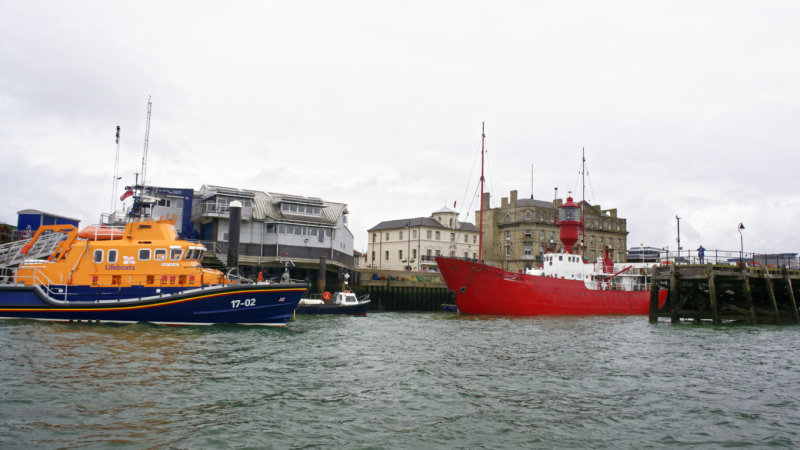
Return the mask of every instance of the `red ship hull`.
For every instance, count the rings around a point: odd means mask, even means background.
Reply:
[[[447,258],[436,258],[439,269],[461,313],[480,315],[510,315],[523,316],[548,315],[648,315],[650,303],[650,291],[591,290],[586,287],[583,281],[562,279],[508,272],[498,268],[462,260]],[[661,291],[658,298],[659,308],[665,303],[667,292]]]

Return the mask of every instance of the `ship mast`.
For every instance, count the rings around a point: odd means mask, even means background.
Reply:
[[[581,171],[582,177],[582,193],[580,213],[581,213],[580,217],[579,234],[581,245],[581,256],[585,257],[586,246],[585,245],[585,160],[585,149],[586,148],[582,147],[582,167]]]
[[[479,232],[479,242],[478,263],[482,263],[483,260],[482,255],[482,244],[483,216],[483,212],[484,184],[484,158],[485,124],[486,123],[482,122],[482,134],[481,157],[481,175],[480,179],[481,189],[480,205]]]
[[[130,217],[138,219],[148,216],[149,212],[147,208],[152,206],[152,202],[145,199],[146,174],[148,154],[149,135],[152,104],[150,96],[148,98],[148,103],[143,153],[141,173],[141,183],[139,183],[138,173],[134,189],[139,191],[135,195],[133,204],[129,212]]]
[[[149,139],[150,123],[152,102],[150,97],[148,97],[148,103],[145,134],[142,163],[141,176],[142,174],[141,183],[142,195],[144,195],[144,188],[146,184],[146,175],[147,163],[148,149]]]
[[[115,203],[117,195],[117,185],[120,178],[118,175],[119,159],[119,151],[120,133],[121,129],[120,126],[116,126],[116,152],[114,168],[112,184],[112,188],[111,205],[110,214],[114,215],[115,209]]]

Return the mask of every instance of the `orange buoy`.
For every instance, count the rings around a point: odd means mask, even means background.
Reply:
[[[329,292],[327,291],[322,294],[322,298],[327,301],[328,299],[329,301],[332,297],[332,294]]]

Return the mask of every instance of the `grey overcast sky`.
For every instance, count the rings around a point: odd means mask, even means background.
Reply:
[[[0,222],[16,224],[16,212],[30,207],[92,223],[111,208],[115,126],[121,126],[120,186],[132,184],[141,164],[148,95],[153,99],[147,183],[199,189],[204,183],[317,197],[348,204],[356,250],[366,251],[367,230],[381,221],[423,216],[455,202],[462,220],[474,222],[477,200],[481,123],[486,122],[487,189],[496,205],[513,190],[545,201],[572,191],[579,198],[581,148],[585,148],[589,174],[587,201],[617,210],[628,222],[628,244],[676,248],[676,215],[680,216],[682,247],[739,250],[738,222],[744,222],[744,251],[800,252],[800,194],[797,187],[800,131],[800,1],[377,1],[26,1],[0,0]]]

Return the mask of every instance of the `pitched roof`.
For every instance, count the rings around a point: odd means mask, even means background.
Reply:
[[[379,231],[389,229],[398,229],[410,227],[424,227],[446,229],[451,229],[431,217],[418,217],[416,218],[400,219],[384,221],[369,229],[366,231]],[[468,222],[459,222],[459,226],[456,230],[463,231],[471,231],[476,232],[480,230],[473,224]]]

